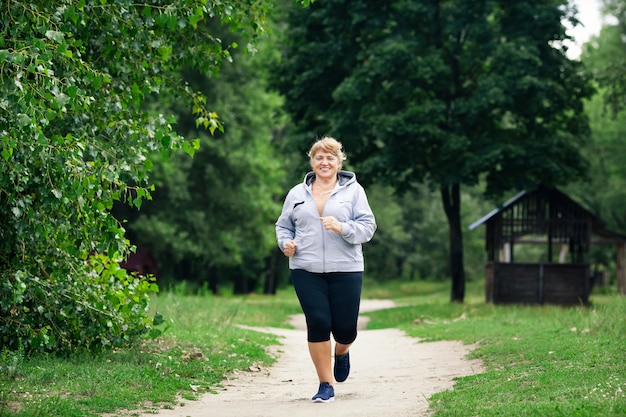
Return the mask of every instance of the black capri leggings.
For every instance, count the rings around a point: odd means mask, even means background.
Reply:
[[[336,342],[344,344],[351,344],[357,337],[357,322],[359,311],[363,272],[312,273],[299,269],[293,269],[291,273],[291,278],[301,306],[306,318],[307,328],[307,341],[312,342],[322,342],[330,340],[331,332]]]

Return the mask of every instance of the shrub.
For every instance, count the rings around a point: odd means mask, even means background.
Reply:
[[[0,344],[11,350],[24,349],[26,353],[37,352],[52,352],[64,354],[79,351],[96,351],[106,348],[126,346],[141,336],[155,329],[154,325],[161,322],[159,316],[151,320],[148,315],[149,294],[159,290],[153,278],[143,278],[128,274],[106,255],[94,255],[84,261],[71,263],[73,274],[53,273],[46,277],[27,270],[19,270],[7,275],[0,285]]]

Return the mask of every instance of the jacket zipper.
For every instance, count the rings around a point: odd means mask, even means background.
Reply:
[[[325,239],[325,235],[326,235],[324,227],[322,222],[320,221],[321,232],[322,238],[322,269],[323,273],[326,273],[326,258]],[[324,214],[325,208],[325,204],[322,213],[322,217]]]

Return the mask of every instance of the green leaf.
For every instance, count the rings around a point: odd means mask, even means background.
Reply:
[[[57,116],[57,112],[51,109],[46,109],[45,116],[45,117],[47,121],[51,121],[55,119]]]
[[[158,326],[164,323],[165,321],[165,320],[162,314],[158,312],[156,313],[155,313],[152,324],[154,325],[152,326]]]
[[[13,153],[13,148],[7,148],[9,149],[4,148],[1,152],[2,155],[6,162],[7,161],[8,161],[12,155]]]
[[[49,39],[57,43],[59,43],[63,42],[65,35],[63,32],[53,30],[50,30],[46,31],[45,36]]]
[[[24,127],[30,124],[32,120],[28,115],[24,114],[20,114],[17,116],[17,120],[18,126],[23,127]]]
[[[198,23],[201,18],[201,16],[193,15],[189,18],[190,25],[195,28],[195,26],[196,28]]]
[[[186,141],[182,143],[182,148],[185,153],[192,157],[194,156],[196,150],[199,149],[200,143],[199,139],[195,139],[194,141],[190,142]]]
[[[69,102],[70,98],[69,96],[63,93],[59,93],[56,97],[56,102],[59,107],[59,108],[63,108]]]
[[[155,339],[161,336],[162,335],[162,331],[158,329],[152,329],[149,331],[149,335],[151,339]]]
[[[161,143],[164,147],[168,148],[171,146],[172,142],[172,137],[169,135],[163,135],[163,136],[161,139]]]
[[[78,87],[74,85],[72,85],[68,87],[67,92],[68,96],[73,99],[76,98],[77,93],[78,91]]]
[[[96,76],[89,75],[89,78],[91,82],[91,86],[96,90],[99,90],[102,86],[103,85],[103,81],[101,76],[95,75]]]
[[[159,47],[158,50],[163,61],[168,61],[170,56],[172,52],[172,50],[170,47],[162,46],[163,47]]]

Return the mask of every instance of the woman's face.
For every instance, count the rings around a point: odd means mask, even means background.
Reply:
[[[317,178],[330,179],[335,178],[341,166],[339,158],[333,154],[320,150],[314,154],[314,155],[311,159],[311,165]]]

